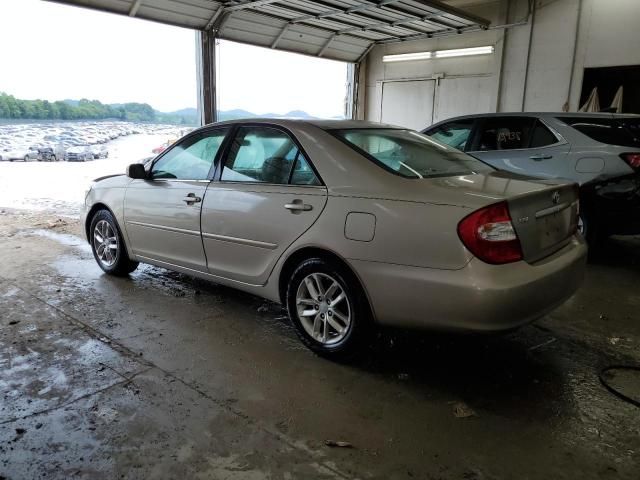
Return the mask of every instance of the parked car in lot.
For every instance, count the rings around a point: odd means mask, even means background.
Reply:
[[[609,234],[640,234],[640,116],[598,113],[519,113],[505,114],[499,113],[456,117],[429,127],[424,132],[439,141],[463,151],[499,169],[542,178],[559,178],[577,182],[580,186],[581,214],[580,228],[591,244]]]
[[[363,345],[373,324],[464,331],[500,331],[514,328],[541,317],[568,299],[582,283],[587,247],[577,231],[578,194],[576,184],[530,179],[500,171],[418,132],[374,123],[343,121],[252,120],[217,123],[194,131],[149,162],[130,164],[126,174],[97,179],[87,193],[81,220],[98,265],[108,274],[127,275],[142,261],[218,282],[285,304],[302,341],[315,352],[332,357],[348,355]]]
[[[65,159],[66,153],[65,149],[60,145],[53,145],[49,146],[43,146],[38,148],[39,160],[42,161],[61,161]]]
[[[66,156],[66,160],[70,162],[74,162],[75,161],[79,162],[83,162],[94,159],[94,156],[88,145],[82,146],[74,146],[67,149]]]
[[[102,145],[93,145],[89,147],[89,149],[94,159],[107,158],[108,158],[109,154],[108,148],[106,146]]]
[[[23,161],[25,162],[38,160],[38,153],[37,149],[33,149],[28,147],[14,147],[1,152],[0,153],[0,160],[5,161],[5,160],[12,161]]]

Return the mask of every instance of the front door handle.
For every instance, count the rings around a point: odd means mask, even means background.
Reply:
[[[194,194],[195,193],[190,193],[182,200],[185,202],[189,205],[193,205],[195,203],[200,203],[202,199]]]
[[[293,203],[286,204],[283,206],[287,209],[291,211],[291,213],[299,213],[303,211],[309,211],[313,209],[312,205],[308,204],[304,204],[301,199],[296,199],[291,202]]]
[[[549,159],[553,158],[553,156],[549,154],[542,154],[538,155],[534,155],[529,157],[532,161],[533,160],[537,161]]]

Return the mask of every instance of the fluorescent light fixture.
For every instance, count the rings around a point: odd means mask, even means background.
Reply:
[[[418,52],[416,53],[401,54],[391,55],[387,55],[383,56],[383,62],[400,62],[405,61],[424,60],[432,58],[433,52]]]
[[[476,47],[457,49],[444,50],[421,52],[403,54],[389,55],[383,56],[383,62],[387,63],[392,62],[412,61],[442,58],[447,58],[465,56],[482,55],[491,54],[495,51],[493,46],[482,46],[480,47]]]
[[[433,57],[438,58],[443,58],[463,56],[480,55],[492,54],[494,51],[494,46],[483,46],[481,47],[476,47],[459,49],[443,50],[433,52]]]

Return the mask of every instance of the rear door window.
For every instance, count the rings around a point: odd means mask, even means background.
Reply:
[[[305,157],[289,135],[280,129],[264,126],[244,126],[239,128],[231,146],[229,154],[223,168],[221,176],[221,181],[251,182],[277,184],[317,185],[321,184]]]
[[[530,148],[538,148],[548,146],[553,144],[558,143],[558,139],[552,131],[543,123],[539,120],[537,120],[531,136],[530,144]]]
[[[474,123],[474,119],[468,119],[449,122],[426,132],[430,136],[436,140],[459,150],[464,151],[469,143]]]
[[[530,141],[536,119],[528,117],[521,117],[508,116],[504,117],[488,117],[480,124],[477,145],[473,150],[482,151],[508,150],[529,148]]]
[[[613,145],[637,148],[640,148],[640,120],[629,118],[600,118],[578,117],[561,117],[557,119],[565,123],[593,140],[597,142]]]

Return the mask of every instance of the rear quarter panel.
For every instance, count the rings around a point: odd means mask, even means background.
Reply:
[[[316,246],[332,251],[348,260],[359,260],[453,270],[463,268],[471,258],[471,254],[464,248],[457,235],[457,223],[472,210],[464,207],[445,205],[438,205],[416,202],[351,197],[329,196],[324,212],[316,223],[290,247],[288,254],[305,246]],[[370,214],[375,217],[375,228],[370,241],[348,239],[345,232],[345,223],[348,215],[354,212]]]

